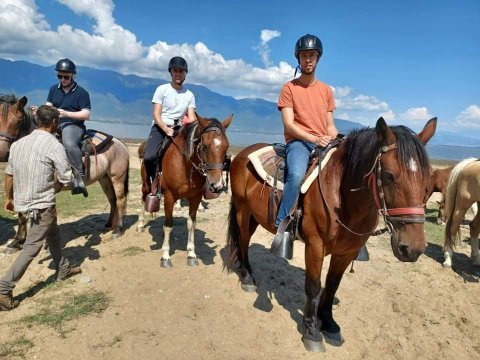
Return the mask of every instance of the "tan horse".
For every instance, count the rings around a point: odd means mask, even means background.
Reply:
[[[123,223],[126,206],[126,197],[128,193],[129,165],[129,152],[127,146],[117,138],[113,138],[111,142],[104,147],[98,153],[89,156],[89,166],[86,170],[87,177],[86,184],[89,185],[97,181],[100,182],[102,188],[108,199],[110,206],[110,216],[105,226],[113,230],[112,237],[117,238],[123,234]],[[35,127],[32,116],[29,111],[23,110],[27,102],[27,98],[16,99],[13,95],[2,99],[6,100],[2,102],[0,97],[0,161],[7,161],[11,143],[17,139],[31,132]],[[8,247],[13,251],[18,250],[22,245],[26,235],[26,230],[25,223],[20,219],[19,229],[14,242],[10,243]]]
[[[163,227],[164,237],[162,248],[163,254],[161,260],[161,267],[172,267],[170,256],[170,237],[173,227],[173,209],[175,202],[179,199],[189,199],[189,217],[187,221],[188,234],[187,252],[188,256],[187,261],[188,266],[196,266],[198,262],[195,251],[194,236],[196,224],[196,214],[203,195],[206,190],[212,193],[218,193],[224,189],[223,175],[224,163],[229,145],[226,130],[233,118],[233,114],[222,122],[215,119],[207,119],[197,115],[198,121],[188,124],[181,128],[165,152],[162,161],[162,170],[161,190],[163,194],[165,218]],[[144,200],[150,190],[146,180],[146,172],[142,161],[141,173],[143,182],[142,191]],[[142,210],[137,227],[138,232],[144,230],[144,210]],[[143,154],[140,148],[139,155],[143,159]]]
[[[451,172],[447,186],[445,201],[445,210],[447,219],[445,231],[444,254],[445,259],[443,263],[444,267],[452,267],[452,254],[454,246],[459,242],[461,237],[460,230],[460,225],[468,209],[480,201],[480,161],[474,158],[470,158],[464,160],[456,165]],[[471,258],[473,265],[480,265],[480,258],[478,238],[480,231],[480,214],[478,211],[470,224]]]

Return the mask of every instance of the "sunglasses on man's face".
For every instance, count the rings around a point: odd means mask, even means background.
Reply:
[[[60,80],[64,79],[65,80],[69,80],[71,79],[71,75],[65,75],[57,74],[57,78]]]

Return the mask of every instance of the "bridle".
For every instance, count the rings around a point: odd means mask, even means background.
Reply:
[[[214,125],[213,126],[209,126],[202,130],[200,134],[200,140],[196,147],[196,152],[199,163],[197,164],[192,163],[195,168],[204,176],[207,176],[207,172],[211,170],[224,170],[224,163],[214,162],[205,162],[201,155],[202,149],[204,148],[203,139],[203,135],[209,132],[215,131],[217,137],[223,135],[222,129]]]
[[[397,148],[396,143],[390,145],[381,147],[370,172],[365,175],[368,179],[368,187],[372,193],[375,205],[379,214],[383,216],[386,226],[391,234],[394,230],[393,224],[400,224],[425,223],[425,211],[424,206],[414,206],[402,208],[387,208],[385,200],[385,195],[382,184],[381,175],[382,168],[381,165],[381,156],[389,151]]]
[[[368,188],[372,193],[375,205],[379,215],[383,217],[386,227],[375,231],[378,224],[378,219],[373,230],[365,233],[359,233],[351,229],[346,225],[335,215],[337,223],[351,233],[357,235],[362,236],[371,235],[375,236],[380,235],[388,231],[393,236],[395,232],[394,224],[400,224],[425,223],[425,212],[424,207],[414,206],[402,208],[387,208],[385,200],[385,195],[381,178],[382,167],[381,166],[381,156],[396,148],[398,144],[394,143],[387,146],[382,146],[379,151],[376,157],[373,165],[371,169],[363,178],[367,178]],[[333,213],[323,197],[325,203],[330,213]],[[320,176],[318,176],[321,193],[323,194],[321,186]],[[360,189],[354,189],[350,191],[355,191]]]

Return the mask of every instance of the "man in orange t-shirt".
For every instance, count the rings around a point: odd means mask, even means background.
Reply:
[[[293,246],[293,236],[288,228],[289,216],[294,207],[299,194],[301,183],[305,175],[311,152],[316,146],[325,147],[339,134],[334,123],[333,112],[335,105],[332,89],[326,84],[316,79],[315,74],[316,67],[323,52],[322,44],[319,38],[313,35],[306,34],[297,41],[295,48],[295,56],[298,62],[297,70],[301,71],[301,76],[286,83],[282,88],[278,102],[278,108],[281,112],[286,144],[286,162],[285,185],[276,221],[277,233],[272,244],[271,250],[274,254],[291,259]]]

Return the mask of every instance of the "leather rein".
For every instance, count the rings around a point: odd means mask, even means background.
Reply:
[[[396,143],[390,145],[381,147],[377,156],[371,169],[363,178],[367,178],[368,187],[373,194],[374,203],[379,215],[383,216],[386,227],[375,231],[378,224],[378,218],[373,230],[365,233],[359,233],[351,229],[346,225],[335,215],[337,223],[351,233],[356,235],[363,236],[369,235],[378,236],[388,231],[392,236],[395,231],[394,224],[425,223],[425,212],[424,207],[415,206],[402,208],[387,208],[381,177],[381,159],[382,155],[392,150],[397,148]],[[330,213],[334,214],[326,202],[321,185],[320,175],[318,179],[320,189],[325,203]],[[350,191],[355,191],[359,189],[354,189]]]

